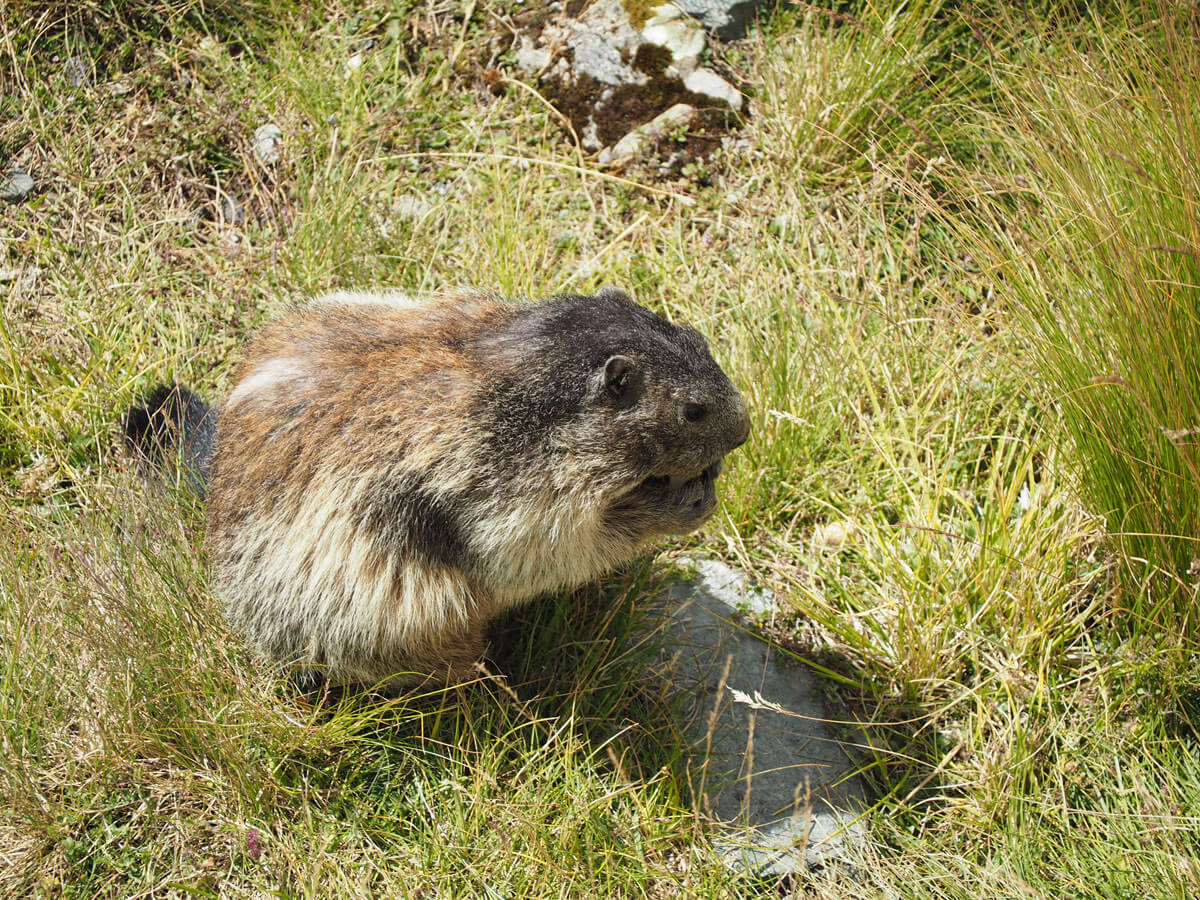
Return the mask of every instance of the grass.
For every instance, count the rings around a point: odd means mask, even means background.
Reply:
[[[479,72],[507,66],[506,5],[345,0],[324,4],[26,3],[0,22],[0,155],[34,175],[38,193],[0,214],[0,893],[15,896],[743,896],[775,890],[726,871],[680,777],[682,748],[638,626],[645,602],[683,551],[724,557],[776,592],[788,612],[765,628],[781,649],[821,674],[833,709],[866,723],[871,839],[855,877],[825,872],[790,886],[799,895],[850,897],[1181,897],[1200,893],[1194,542],[1197,531],[1194,450],[1197,23],[1186,10],[1118,5],[1084,16],[1063,5],[1018,14],[938,4],[857,3],[847,14],[785,8],[727,53],[756,101],[739,143],[666,180],[598,170],[566,141],[557,118],[532,90],[491,93]],[[311,703],[226,629],[207,584],[201,509],[137,481],[116,439],[118,412],[146,385],[176,377],[217,398],[246,336],[298,297],[372,283],[419,291],[470,283],[525,297],[618,284],[669,316],[696,324],[751,403],[754,435],[722,479],[723,508],[708,528],[596,586],[533,605],[497,628],[491,666],[474,686],[419,697]],[[269,120],[285,133],[281,162],[263,166],[250,150],[254,128]],[[90,59],[93,81],[77,88],[62,77],[69,55]],[[223,195],[244,205],[242,224],[220,215]]]
[[[1035,64],[1006,74],[1000,112],[983,127],[1014,131],[1007,168],[998,174],[1012,189],[973,191],[967,201],[981,210],[977,221],[987,229],[967,237],[974,251],[1001,280],[1022,313],[1036,363],[1062,412],[1062,422],[1073,447],[1080,494],[1108,520],[1106,529],[1128,568],[1155,567],[1164,578],[1162,601],[1135,614],[1185,634],[1193,631],[1198,516],[1195,448],[1197,345],[1200,298],[1197,238],[1196,124],[1191,90],[1200,75],[1200,60],[1193,39],[1198,22],[1188,11],[1162,9],[1162,20],[1121,22],[1116,33],[1091,23],[1075,43],[1063,39]]]

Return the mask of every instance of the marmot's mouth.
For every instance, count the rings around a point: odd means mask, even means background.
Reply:
[[[722,463],[719,458],[701,469],[683,474],[654,475],[643,480],[617,505],[645,535],[660,534],[683,534],[695,530],[714,512],[718,504],[715,482],[722,470]]]
[[[696,484],[706,486],[716,481],[722,470],[722,460],[718,459],[697,473],[690,475],[651,476],[642,482],[641,487],[668,491],[673,492],[684,490]]]

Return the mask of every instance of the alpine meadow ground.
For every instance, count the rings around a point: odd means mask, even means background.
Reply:
[[[777,595],[788,612],[759,626],[781,650],[821,675],[831,711],[865,725],[870,840],[851,871],[813,873],[785,890],[820,897],[1188,897],[1200,894],[1200,667],[1195,663],[1198,511],[1200,17],[1188,5],[883,3],[779,4],[747,38],[716,49],[753,102],[737,137],[710,158],[666,175],[604,170],[573,144],[535,84],[514,84],[515,3],[342,0],[313,4],[15,0],[0,13],[0,163],[32,174],[35,192],[0,209],[0,888],[4,896],[770,897],[776,889],[726,870],[681,778],[683,749],[639,622],[647,598],[695,552],[727,559]],[[174,486],[144,484],[119,446],[119,413],[147,386],[174,378],[218,398],[247,335],[297,300],[335,288],[383,286],[416,292],[469,284],[520,297],[593,290],[607,283],[702,331],[751,406],[753,436],[721,478],[722,507],[706,529],[587,589],[541,601],[502,623],[477,684],[394,699],[304,696],[226,628],[208,585],[202,509]],[[264,165],[252,151],[254,129],[269,121],[284,134],[280,161]]]

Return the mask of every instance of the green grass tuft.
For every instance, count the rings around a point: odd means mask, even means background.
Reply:
[[[1080,493],[1101,516],[1135,583],[1146,566],[1163,575],[1151,597],[1129,603],[1134,618],[1185,635],[1194,633],[1200,526],[1200,476],[1196,452],[1200,430],[1200,236],[1200,145],[1196,109],[1200,80],[1199,21],[1191,9],[1162,5],[1158,17],[1146,22],[1093,20],[1055,35],[1036,64],[1019,67],[999,61],[997,78],[1005,83],[1000,109],[986,124],[994,141],[1004,140],[1006,159],[1003,175],[974,183],[969,203],[977,215],[963,218],[969,248],[985,263],[1030,336],[1033,360],[1049,401],[1060,411]]]

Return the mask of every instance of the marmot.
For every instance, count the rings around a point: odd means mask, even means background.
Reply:
[[[693,328],[672,324],[613,288],[591,296],[559,296],[534,305],[513,303],[484,292],[462,292],[421,302],[397,293],[335,293],[295,309],[265,329],[249,347],[218,414],[185,388],[160,388],[127,414],[125,435],[140,454],[161,464],[167,451],[181,453],[199,488],[207,486],[208,534],[216,590],[232,625],[268,656],[329,680],[398,686],[432,677],[468,678],[483,649],[484,628],[497,613],[546,592],[580,584],[632,558],[653,538],[693,531],[713,513],[722,458],[748,439],[748,407]]]

